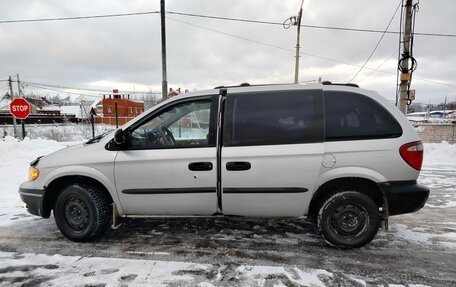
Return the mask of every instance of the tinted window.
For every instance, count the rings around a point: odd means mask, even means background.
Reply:
[[[325,92],[324,98],[325,100],[325,131],[326,141],[337,140],[355,140],[381,138],[391,138],[401,136],[402,132],[401,126],[389,112],[380,104],[364,95],[346,92],[331,92]]]
[[[265,145],[322,142],[324,137],[322,109],[322,94],[321,90],[308,90],[306,91],[287,91],[267,92],[236,94],[228,94],[226,104],[224,126],[224,146]]]
[[[211,119],[216,115],[210,113],[215,110],[213,102],[209,100],[200,100],[196,101],[190,101],[172,106],[163,110],[130,132],[127,142],[127,147],[133,149],[173,148],[192,147],[202,147],[215,146],[215,123],[211,125]]]

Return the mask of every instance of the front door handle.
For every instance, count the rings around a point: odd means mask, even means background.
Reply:
[[[239,171],[248,170],[252,167],[251,166],[250,162],[227,162],[226,165],[226,169],[229,171]]]
[[[194,163],[189,163],[188,168],[189,170],[194,171],[208,171],[213,169],[213,164],[210,162],[192,162]]]

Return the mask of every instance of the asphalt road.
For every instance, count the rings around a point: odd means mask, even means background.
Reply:
[[[117,230],[111,230],[95,243],[75,243],[67,240],[59,232],[52,218],[47,220],[31,216],[28,220],[17,220],[16,224],[0,228],[0,251],[18,253],[54,254],[89,257],[128,258],[201,263],[210,264],[213,268],[206,270],[181,270],[195,278],[196,282],[210,282],[217,286],[243,286],[247,284],[243,277],[238,274],[237,268],[242,265],[281,266],[290,270],[311,268],[326,270],[334,275],[320,278],[327,286],[364,286],[359,278],[369,286],[387,286],[394,283],[409,286],[416,284],[435,286],[456,286],[456,193],[456,170],[435,167],[422,172],[419,182],[431,187],[431,195],[427,205],[419,212],[390,218],[391,229],[386,232],[381,230],[374,241],[363,248],[352,250],[338,250],[327,246],[311,225],[302,219],[282,220],[241,218],[237,217],[221,218],[129,219]],[[284,277],[270,275],[264,281],[264,287],[280,283],[288,286],[300,286]],[[0,267],[0,280],[9,269]],[[17,214],[16,218],[29,215]]]

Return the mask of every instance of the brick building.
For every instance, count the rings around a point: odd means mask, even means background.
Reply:
[[[117,90],[113,90],[113,93],[104,95],[102,100],[94,104],[93,109],[95,112],[95,123],[100,123],[114,125],[116,124],[116,102],[117,104],[117,113],[118,121],[119,125],[123,125],[130,120],[139,115],[144,111],[144,102],[130,99],[130,94],[119,94]]]

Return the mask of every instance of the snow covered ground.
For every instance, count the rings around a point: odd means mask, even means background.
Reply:
[[[37,139],[16,140],[10,136],[0,140],[0,286],[244,286],[455,286],[456,282],[456,188],[456,146],[447,143],[425,144],[425,158],[420,183],[432,188],[428,204],[420,212],[391,218],[391,228],[388,232],[380,231],[375,240],[365,248],[349,251],[336,250],[326,246],[310,225],[299,220],[271,220],[230,218],[200,219],[150,219],[129,221],[117,231],[111,231],[98,242],[84,244],[71,242],[62,237],[52,219],[44,220],[26,213],[17,192],[19,184],[24,181],[29,162],[39,156],[76,143]]]

